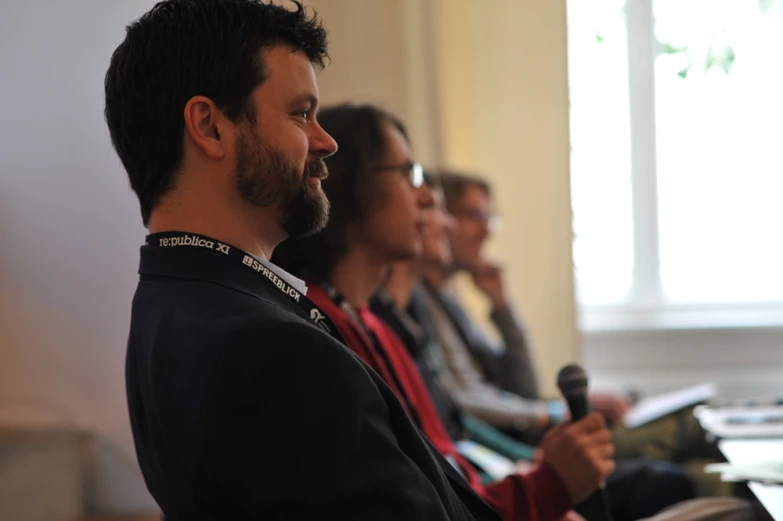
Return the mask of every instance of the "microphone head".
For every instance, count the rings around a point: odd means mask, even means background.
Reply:
[[[559,371],[557,379],[557,384],[564,397],[584,396],[587,392],[588,380],[584,370],[578,365],[574,364],[570,364],[565,366]]]

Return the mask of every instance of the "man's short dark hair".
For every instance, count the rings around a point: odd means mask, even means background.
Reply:
[[[254,0],[163,0],[127,28],[125,39],[114,52],[105,79],[105,116],[113,144],[128,174],[131,186],[139,198],[143,223],[147,226],[152,210],[173,185],[175,174],[183,159],[184,107],[189,99],[197,95],[208,97],[234,122],[253,121],[255,113],[250,95],[267,77],[260,50],[278,45],[286,45],[307,55],[311,62],[322,67],[327,56],[326,34],[315,14],[310,17],[302,5],[294,0],[296,11]]]
[[[468,188],[473,187],[480,188],[489,198],[492,195],[490,186],[488,182],[480,177],[474,175],[444,170],[437,172],[437,176],[443,189],[445,201],[448,210],[453,213],[458,203]]]
[[[351,224],[360,222],[377,202],[374,190],[378,171],[389,144],[385,128],[389,126],[398,130],[408,140],[407,130],[396,117],[374,106],[345,104],[323,109],[318,116],[320,126],[339,143],[338,152],[324,160],[330,176],[321,184],[330,204],[330,217],[326,228],[317,234],[306,238],[287,240],[277,247],[272,259],[275,263],[299,277],[320,282],[329,278],[336,264],[345,254],[347,229]]]

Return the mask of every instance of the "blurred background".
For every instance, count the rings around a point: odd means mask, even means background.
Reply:
[[[783,0],[308,0],[329,29],[331,65],[319,75],[322,104],[351,100],[374,102],[398,114],[409,127],[416,159],[429,166],[447,166],[482,175],[492,183],[502,227],[489,249],[505,267],[517,306],[526,320],[548,396],[555,396],[554,374],[566,362],[583,361],[595,386],[613,390],[633,386],[651,394],[705,381],[717,383],[721,400],[779,393],[783,364],[783,242],[779,237],[783,206],[778,201],[783,189],[783,66]],[[125,404],[123,367],[131,298],[137,280],[138,250],[145,233],[126,175],[113,151],[103,119],[103,77],[112,51],[124,39],[124,26],[154,6],[154,0],[45,0],[0,2],[0,429],[0,512],[13,513],[12,506],[47,489],[52,507],[40,503],[37,519],[78,519],[86,512],[130,514],[156,511],[136,465]],[[484,300],[469,294],[473,310],[484,317]]]

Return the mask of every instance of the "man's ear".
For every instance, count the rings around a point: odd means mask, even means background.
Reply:
[[[184,109],[184,119],[186,131],[191,140],[204,154],[213,159],[222,159],[226,152],[226,141],[221,139],[226,132],[225,126],[228,122],[211,100],[203,96],[195,96],[188,100]]]

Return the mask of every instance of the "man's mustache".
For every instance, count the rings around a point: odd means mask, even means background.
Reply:
[[[313,162],[306,164],[304,170],[304,177],[314,177],[320,179],[321,181],[325,180],[328,176],[328,170],[323,160],[318,160]]]

